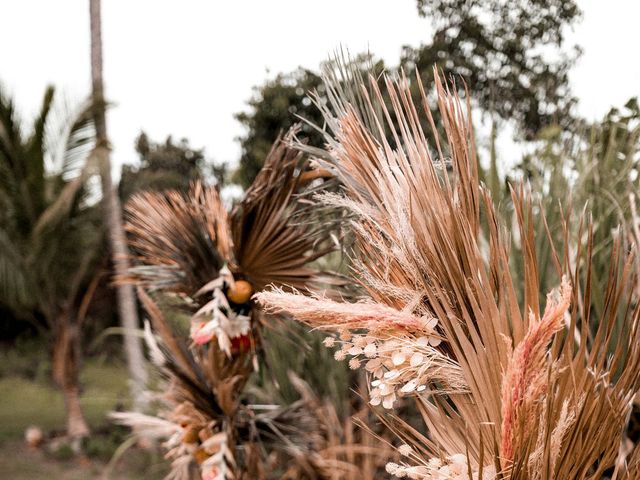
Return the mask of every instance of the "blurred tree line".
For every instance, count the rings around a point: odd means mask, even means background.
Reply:
[[[122,168],[119,189],[121,198],[126,201],[134,192],[148,190],[159,191],[175,189],[181,191],[186,191],[191,183],[197,180],[207,180],[221,186],[225,185],[227,174],[227,164],[217,164],[206,161],[203,149],[195,149],[190,146],[188,139],[184,138],[176,143],[170,135],[164,142],[155,142],[149,139],[145,132],[141,132],[135,142],[135,149],[139,157],[138,165],[125,164]]]
[[[502,0],[416,0],[417,13],[429,20],[433,30],[430,40],[417,47],[404,46],[397,68],[391,68],[369,56],[355,57],[364,70],[373,62],[376,71],[386,70],[393,73],[402,68],[409,74],[416,68],[428,86],[434,63],[448,74],[462,77],[472,88],[473,100],[480,109],[496,118],[513,121],[521,138],[537,139],[541,130],[550,125],[575,125],[570,109],[575,100],[569,89],[567,74],[578,53],[564,54],[566,31],[580,19],[581,13],[575,1],[542,0],[509,2]],[[247,133],[238,139],[243,150],[237,168],[229,173],[227,165],[214,166],[205,160],[203,149],[192,148],[186,138],[176,142],[170,136],[163,142],[154,142],[143,131],[136,140],[136,150],[139,156],[138,165],[124,165],[118,190],[123,201],[137,190],[178,188],[183,190],[195,179],[204,178],[219,184],[237,183],[244,187],[251,183],[272,143],[280,132],[286,130],[301,117],[321,127],[321,114],[308,96],[308,92],[315,92],[320,103],[325,97],[320,72],[301,68],[292,72],[282,73],[254,88],[253,96],[248,101],[248,110],[237,114],[236,118],[245,128]],[[321,136],[305,122],[300,133],[313,145],[321,146]],[[5,115],[2,133],[6,140],[13,126]],[[9,313],[2,318],[14,316],[11,304],[2,301],[0,308]],[[3,321],[4,333],[15,332],[15,322]],[[18,180],[2,175],[5,183]],[[24,207],[24,200],[16,197],[15,202]],[[42,199],[34,199],[35,204],[42,205]],[[35,177],[29,173],[29,182]],[[3,225],[8,214],[4,213]]]
[[[457,87],[469,86],[475,106],[496,121],[509,121],[513,123],[520,139],[534,140],[542,129],[550,125],[559,125],[563,128],[570,128],[576,123],[571,110],[576,101],[569,88],[568,73],[581,51],[576,46],[567,54],[566,33],[582,17],[576,1],[552,0],[417,0],[418,13],[430,21],[433,32],[430,41],[416,47],[404,46],[397,67],[393,68],[369,56],[357,56],[353,59],[363,70],[386,71],[393,75],[403,70],[409,77],[417,70],[427,87],[432,83],[434,65],[441,69],[446,75],[458,78]],[[282,73],[254,88],[253,96],[248,102],[248,110],[237,114],[236,119],[246,128],[246,134],[239,138],[242,150],[239,166],[232,179],[243,186],[247,186],[255,176],[269,147],[280,131],[284,130],[301,117],[321,127],[321,114],[305,92],[315,91],[320,102],[327,95],[323,90],[320,72],[300,68],[290,73]],[[321,136],[305,123],[302,130],[311,145],[321,146]]]

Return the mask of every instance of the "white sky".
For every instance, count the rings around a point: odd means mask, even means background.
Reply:
[[[157,142],[172,134],[176,139],[187,137],[195,148],[204,146],[209,159],[234,162],[241,152],[235,138],[244,131],[232,114],[244,109],[252,87],[271,75],[301,66],[315,69],[340,44],[354,53],[369,50],[392,66],[397,63],[402,44],[416,45],[428,39],[429,22],[418,17],[414,0],[325,0],[312,2],[301,0],[103,0],[104,72],[107,98],[115,104],[108,116],[115,165],[137,161],[132,142],[142,128]],[[90,86],[88,0],[0,0],[3,27],[0,31],[0,81],[15,97],[23,117],[27,119],[37,110],[46,84],[53,83],[70,101],[80,101],[88,95]],[[582,0],[583,18],[571,38],[584,48],[584,55],[571,74],[573,90],[580,100],[579,111],[589,119],[599,118],[613,105],[621,105],[632,96],[640,95],[640,62],[637,58],[640,0]],[[510,156],[509,139],[504,137],[505,154]]]

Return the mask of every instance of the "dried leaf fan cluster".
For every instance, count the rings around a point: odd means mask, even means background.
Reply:
[[[310,221],[314,214],[305,198],[326,186],[327,172],[312,168],[304,154],[286,147],[293,132],[284,140],[278,140],[267,158],[263,169],[240,203],[228,214],[216,188],[195,184],[190,192],[144,193],[135,196],[127,206],[128,232],[136,263],[126,280],[135,284],[151,323],[144,329],[151,357],[163,374],[162,408],[156,417],[132,413],[115,413],[114,418],[144,436],[162,439],[173,466],[169,478],[214,480],[237,478],[268,478],[269,462],[290,463],[289,471],[314,472],[319,466],[313,456],[324,447],[322,408],[314,402],[302,383],[298,387],[307,400],[285,407],[248,405],[243,399],[243,390],[253,371],[258,368],[263,318],[251,297],[269,285],[311,290],[336,278],[313,269],[311,262],[335,249],[330,226]],[[175,314],[190,317],[190,327],[181,333]]]
[[[370,402],[392,410],[400,396],[414,396],[426,428],[426,435],[383,409],[380,417],[400,435],[402,461],[386,464],[389,475],[419,479],[559,479],[640,478],[640,449],[629,453],[623,449],[624,430],[640,380],[640,308],[632,295],[636,280],[633,261],[618,245],[613,251],[604,312],[595,332],[590,332],[591,314],[590,260],[593,254],[591,223],[565,215],[565,245],[553,245],[552,260],[556,270],[558,290],[540,293],[536,252],[536,234],[534,210],[532,195],[523,185],[513,188],[514,232],[501,222],[487,191],[480,183],[469,107],[436,76],[437,113],[443,133],[439,135],[430,107],[430,99],[418,78],[412,86],[407,78],[364,81],[346,66],[341,77],[330,73],[326,79],[331,105],[322,106],[328,128],[326,153],[316,152],[343,183],[343,194],[323,194],[322,202],[351,211],[350,227],[355,237],[353,279],[367,294],[359,303],[336,302],[321,295],[312,297],[276,289],[259,293],[257,300],[271,312],[287,312],[313,327],[332,332],[325,345],[336,348],[336,360],[348,359],[352,368],[364,368],[370,375]],[[522,262],[525,274],[523,283],[511,276],[511,262]],[[512,251],[510,235],[516,236],[519,248]],[[429,141],[423,125],[430,126],[433,141]]]

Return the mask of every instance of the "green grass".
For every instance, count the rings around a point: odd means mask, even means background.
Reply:
[[[81,480],[91,478],[100,478],[100,468],[96,465],[77,460],[65,462],[55,461],[39,451],[27,450],[22,443],[15,441],[2,443],[3,453],[0,457],[0,470],[4,478],[9,478],[13,480],[21,480],[47,478],[65,480]]]
[[[34,381],[16,376],[9,376],[0,379],[0,441],[22,438],[25,429],[30,425],[37,425],[45,431],[64,430],[65,425],[64,412],[64,401],[61,393],[52,385],[51,381],[43,380]],[[92,428],[106,424],[106,414],[119,406],[128,405],[128,395],[127,374],[123,367],[96,362],[90,362],[84,366],[81,377],[83,391],[81,401],[87,420]]]
[[[157,453],[142,451],[138,449],[130,450],[114,469],[108,478],[105,473],[107,465],[102,461],[81,457],[77,457],[67,460],[57,460],[40,450],[28,449],[22,441],[12,440],[3,443],[0,458],[0,478],[15,480],[51,479],[60,480],[86,480],[90,479],[111,480],[159,480],[164,478],[167,473],[167,468],[166,464]]]
[[[86,452],[91,458],[84,456],[64,459],[42,450],[33,450],[26,447],[23,438],[25,429],[31,425],[37,425],[47,434],[54,432],[62,434],[65,428],[64,402],[61,394],[47,376],[38,374],[35,379],[13,374],[0,376],[0,447],[2,451],[0,458],[0,478],[9,478],[13,480],[25,480],[48,478],[65,480],[106,479],[104,472],[113,452],[128,433],[119,431],[107,420],[107,413],[117,408],[127,407],[129,403],[127,373],[124,366],[94,359],[87,362],[83,367],[81,376],[82,390],[81,403],[88,422],[94,434],[90,439]],[[157,451],[143,451],[137,448],[129,450],[120,458],[110,478],[115,479],[162,479],[166,473],[166,464]],[[42,371],[50,371],[47,365],[42,365]]]

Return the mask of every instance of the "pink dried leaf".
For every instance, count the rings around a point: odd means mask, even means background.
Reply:
[[[402,330],[410,332],[425,332],[425,321],[412,313],[396,309],[380,303],[366,302],[350,303],[338,302],[325,298],[307,296],[299,293],[289,293],[276,289],[258,293],[254,297],[266,310],[272,313],[288,313],[298,320],[306,323],[315,328],[326,330],[365,329],[374,334]]]
[[[528,331],[522,341],[517,345],[512,354],[502,384],[502,404],[501,455],[504,467],[512,461],[516,446],[514,436],[514,431],[523,415],[527,414],[526,410],[528,405],[532,405],[547,388],[547,371],[545,358],[550,341],[557,332],[562,329],[564,315],[570,305],[572,288],[566,277],[563,277],[558,301],[553,299],[554,291],[547,296],[547,304],[542,319],[538,320],[532,315]]]

